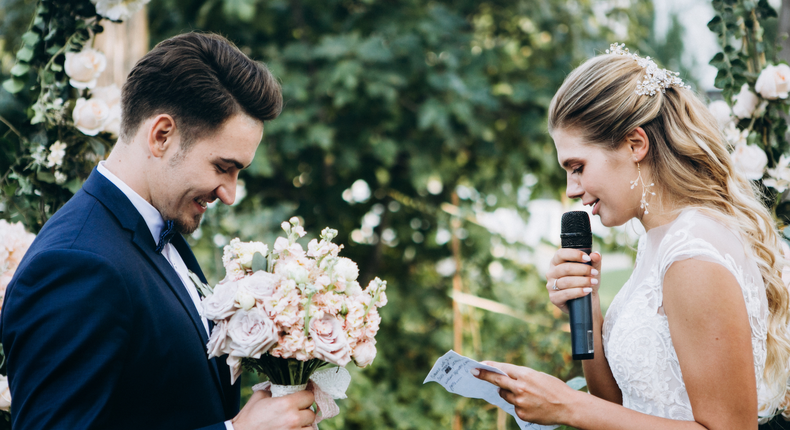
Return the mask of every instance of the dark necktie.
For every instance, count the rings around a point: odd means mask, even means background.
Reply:
[[[167,220],[160,234],[159,241],[155,249],[155,253],[161,254],[166,244],[170,242],[173,237],[176,233],[175,225],[172,220]]]

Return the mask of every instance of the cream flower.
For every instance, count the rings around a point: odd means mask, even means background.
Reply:
[[[90,0],[96,7],[97,13],[102,16],[114,21],[124,21],[130,18],[135,13],[142,9],[150,0]]]
[[[778,98],[785,99],[788,97],[788,92],[790,89],[790,67],[785,64],[779,64],[775,66],[771,65],[767,65],[760,74],[755,84],[755,89],[764,99],[774,100]]]
[[[69,83],[73,87],[79,89],[93,88],[96,84],[96,80],[106,67],[106,58],[104,54],[91,48],[85,48],[80,53],[68,52],[65,55],[65,59],[64,68],[65,72],[70,79]]]
[[[230,346],[228,341],[229,339],[227,335],[227,321],[220,321],[213,327],[207,346],[208,358],[217,357],[227,354],[231,351]]]
[[[0,410],[9,411],[11,404],[11,395],[7,377],[8,376],[0,375]]]
[[[61,166],[64,158],[67,145],[61,141],[57,141],[51,145],[49,149],[50,153],[47,157],[47,161],[46,166],[48,167]]]
[[[359,274],[359,270],[357,264],[348,258],[344,257],[339,257],[336,264],[334,268],[334,274],[345,281],[356,281]]]
[[[722,100],[718,100],[710,103],[708,107],[710,111],[713,115],[719,125],[719,129],[724,129],[728,124],[732,122],[732,110],[726,102]]]
[[[749,88],[748,84],[744,84],[739,92],[740,93],[732,97],[735,102],[732,108],[732,111],[735,116],[742,119],[751,117],[755,110],[759,101],[759,99]]]
[[[358,367],[363,368],[371,364],[375,358],[377,353],[377,350],[375,346],[375,341],[368,341],[357,344],[352,355],[353,360]]]
[[[309,330],[311,338],[315,344],[315,349],[314,353],[315,357],[336,365],[343,367],[351,361],[351,349],[341,321],[337,318],[327,314],[322,319],[315,318],[310,321],[310,326]]]
[[[767,170],[768,178],[764,179],[763,183],[767,186],[774,188],[779,192],[783,192],[790,187],[790,157],[782,154],[775,168],[769,169]]]
[[[277,342],[278,338],[274,324],[265,312],[257,308],[253,308],[248,311],[242,310],[237,310],[233,315],[228,322],[227,329],[228,336],[231,341],[230,346],[231,350],[230,355],[241,357],[245,357],[260,358],[261,355],[266,352]]]
[[[236,308],[236,295],[239,285],[235,282],[225,282],[217,285],[214,289],[213,294],[207,297],[201,302],[203,307],[203,316],[208,319],[212,320],[216,322],[227,318],[233,315]]]
[[[749,180],[758,180],[762,178],[768,161],[765,151],[756,145],[739,144],[735,148],[731,156],[736,169],[746,176]]]
[[[243,278],[237,282],[240,290],[243,290],[252,296],[256,300],[262,300],[265,298],[272,296],[281,278],[274,274],[263,271],[258,271],[253,274]]]
[[[93,136],[97,135],[103,128],[106,121],[110,116],[110,110],[106,103],[102,100],[94,98],[87,100],[80,97],[77,101],[73,111],[73,120],[76,128],[86,135]]]

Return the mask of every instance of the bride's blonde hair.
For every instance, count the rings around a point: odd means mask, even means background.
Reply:
[[[767,347],[764,380],[775,392],[785,394],[790,356],[790,336],[788,332],[788,291],[781,278],[780,269],[784,264],[780,242],[771,213],[761,202],[761,191],[733,167],[727,145],[712,114],[692,90],[675,86],[653,96],[635,94],[635,87],[644,78],[645,70],[631,57],[606,53],[592,58],[571,72],[551,101],[548,124],[550,133],[559,129],[572,130],[581,134],[586,143],[614,151],[624,143],[627,135],[639,126],[644,130],[651,144],[643,162],[650,167],[653,178],[660,178],[661,190],[681,208],[692,206],[701,208],[739,230],[756,258],[765,285],[769,309]]]

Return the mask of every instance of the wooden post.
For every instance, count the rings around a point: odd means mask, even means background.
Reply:
[[[104,19],[101,24],[104,28],[103,32],[95,36],[94,48],[104,53],[107,59],[107,67],[98,79],[97,86],[105,86],[115,84],[121,88],[127,76],[137,61],[149,51],[149,36],[148,29],[147,8],[145,7],[122,23],[115,23]]]

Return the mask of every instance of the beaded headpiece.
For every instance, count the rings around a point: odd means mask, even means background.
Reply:
[[[637,85],[635,92],[639,95],[644,95],[655,96],[659,91],[664,94],[666,89],[673,85],[682,88],[690,89],[690,86],[685,84],[679,77],[679,73],[664,69],[659,68],[655,62],[649,57],[641,57],[637,54],[629,52],[628,48],[625,48],[625,44],[612,43],[605,53],[610,54],[623,55],[628,56],[635,60],[646,72],[644,79]]]

